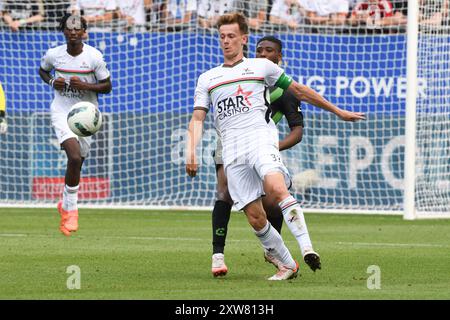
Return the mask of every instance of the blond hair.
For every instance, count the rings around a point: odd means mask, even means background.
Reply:
[[[227,25],[236,23],[239,25],[239,29],[242,35],[243,34],[247,34],[249,33],[249,29],[247,19],[242,13],[238,12],[234,12],[232,13],[228,13],[221,16],[220,17],[217,24],[217,27],[219,30],[222,25]]]

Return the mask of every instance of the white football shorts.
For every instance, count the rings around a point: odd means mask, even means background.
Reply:
[[[250,153],[245,158],[241,158],[225,166],[225,173],[227,177],[229,193],[234,202],[236,209],[241,210],[248,204],[264,195],[265,195],[263,185],[264,177],[271,172],[280,172],[284,175],[286,186],[289,189],[292,183],[288,170],[282,161],[280,153],[277,147],[273,145],[266,145]]]
[[[68,112],[57,110],[51,110],[51,121],[59,143],[62,144],[66,140],[70,138],[75,138],[79,141],[81,153],[81,157],[85,158],[89,152],[92,141],[92,137],[80,137],[71,131],[69,127],[67,122],[67,118]]]

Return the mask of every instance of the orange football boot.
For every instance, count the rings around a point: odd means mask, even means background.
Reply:
[[[57,207],[58,211],[60,214],[61,218],[60,222],[60,226],[59,228],[62,233],[67,236],[70,236],[71,232],[76,232],[78,228],[78,210],[67,211],[63,209],[62,202],[63,201],[59,201]]]

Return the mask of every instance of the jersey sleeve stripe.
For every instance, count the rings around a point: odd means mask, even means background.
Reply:
[[[281,111],[277,111],[276,113],[272,115],[272,119],[276,125],[277,124],[280,122],[284,115],[283,114]]]
[[[275,90],[270,93],[270,102],[272,103],[279,99],[283,94],[284,90],[280,88],[275,88]]]
[[[293,81],[291,77],[287,76],[284,72],[279,78],[275,84],[275,86],[280,88],[284,90],[288,90],[287,89],[292,82]]]

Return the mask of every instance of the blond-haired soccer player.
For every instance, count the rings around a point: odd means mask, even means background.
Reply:
[[[288,227],[304,249],[303,255],[309,254],[316,255],[313,250],[301,207],[288,191],[290,179],[287,169],[282,162],[278,146],[278,132],[270,116],[269,104],[267,98],[268,87],[276,86],[289,91],[300,100],[311,102],[335,114],[344,120],[353,121],[364,119],[364,114],[342,110],[320,96],[311,94],[312,90],[295,82],[277,65],[265,58],[246,59],[242,51],[248,41],[248,26],[246,18],[240,12],[220,16],[218,23],[220,42],[225,63],[202,73],[198,79],[195,95],[194,109],[188,132],[186,173],[194,178],[198,169],[196,158],[196,147],[200,141],[207,112],[213,106],[215,125],[223,145],[223,152],[222,156],[230,194],[236,208],[244,211],[250,224],[253,228],[265,251],[268,252],[282,264],[275,275],[268,280],[286,280],[296,277],[298,270],[298,264],[293,258],[280,235],[268,222],[262,205],[261,196],[267,193],[273,196],[281,208]]]
[[[6,100],[5,96],[1,83],[0,84],[0,134],[2,134],[6,133],[7,129],[6,112]]]
[[[82,101],[89,101],[98,106],[97,94],[101,93],[105,94],[111,91],[110,73],[107,67],[101,52],[82,42],[86,35],[87,24],[85,19],[79,16],[66,14],[60,21],[60,28],[66,39],[66,44],[49,49],[42,58],[39,73],[42,80],[55,90],[55,97],[51,105],[51,120],[57,137],[62,149],[65,150],[68,159],[65,177],[65,186],[63,192],[62,199],[57,206],[61,218],[59,230],[67,236],[78,229],[78,191],[82,164],[89,151],[92,137],[77,137],[69,128],[67,122],[67,116],[71,107],[76,103]],[[51,73],[53,69],[55,73],[54,78]]]

